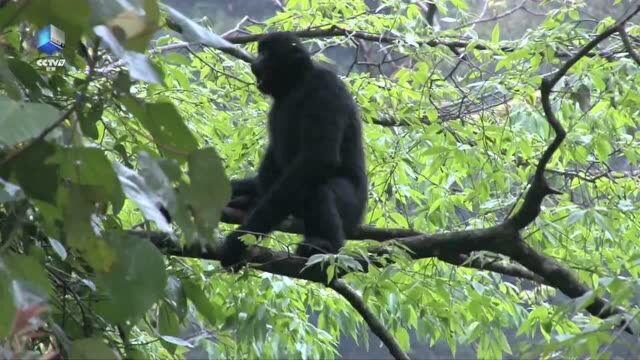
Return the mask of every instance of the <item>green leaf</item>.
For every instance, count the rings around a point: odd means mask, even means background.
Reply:
[[[608,138],[603,137],[598,139],[595,145],[596,146],[595,150],[599,161],[603,162],[603,163],[607,161],[609,157],[613,150],[611,146]]]
[[[615,237],[616,232],[612,226],[610,218],[602,216],[597,210],[592,212],[593,217],[596,223],[600,229],[605,235],[606,237],[610,239],[614,239]]]
[[[9,68],[15,77],[19,80],[22,85],[30,91],[32,99],[36,94],[36,97],[40,95],[41,91],[40,87],[47,87],[46,83],[38,72],[29,64],[19,59],[12,59],[7,60]]]
[[[99,101],[93,103],[88,111],[84,111],[80,114],[79,119],[79,123],[83,134],[93,139],[98,140],[99,136],[98,129],[96,125],[98,121],[100,121],[102,117],[103,109],[103,103]]]
[[[500,30],[499,23],[496,23],[492,31],[492,42],[495,43],[499,43],[500,39]]]
[[[168,203],[172,201],[170,197],[173,190],[169,181],[159,167],[152,166],[150,162],[147,163],[146,173],[150,175],[146,178],[118,163],[114,163],[114,167],[126,196],[134,202],[142,212],[145,218],[156,223],[159,229],[164,232],[172,233],[172,229],[165,216],[160,210],[161,207],[169,208]]]
[[[22,189],[27,196],[53,204],[57,203],[57,196],[59,176],[59,169],[58,165],[50,163],[48,159],[57,152],[57,147],[47,142],[38,142],[25,150],[17,157],[7,163],[0,168],[0,176],[17,183]],[[33,175],[38,173],[38,177]]]
[[[148,360],[147,353],[141,350],[137,349],[133,348],[135,349],[127,349],[127,351],[125,359],[128,360]]]
[[[0,337],[6,337],[10,334],[11,326],[16,314],[16,309],[14,299],[11,292],[11,282],[12,280],[6,271],[0,271],[0,304],[3,304],[0,307]]]
[[[330,263],[327,267],[326,273],[327,275],[327,282],[331,282],[334,278],[335,276],[336,266],[334,263]],[[307,266],[305,268],[309,266],[307,264]]]
[[[193,345],[192,345],[187,341],[177,337],[165,335],[166,336],[161,336],[162,342],[163,340],[163,346],[166,342],[166,344],[177,345],[186,347],[191,348],[193,348]]]
[[[183,279],[184,288],[188,298],[194,305],[197,311],[208,321],[211,326],[218,326],[221,319],[221,314],[214,305],[210,302],[200,286],[189,280]]]
[[[77,184],[95,186],[105,193],[113,205],[114,211],[117,214],[123,206],[124,196],[120,183],[111,163],[107,158],[102,150],[95,148],[79,148],[75,147],[65,149],[59,153],[60,169],[61,175]]]
[[[177,316],[179,321],[183,321],[188,311],[187,301],[187,297],[182,281],[178,277],[174,276],[169,276],[167,284],[166,293],[167,299],[169,303],[173,308]]]
[[[185,155],[197,149],[198,144],[195,138],[185,123],[173,104],[160,102],[162,103],[155,103],[147,104],[146,109],[147,116],[143,119],[140,119],[144,126],[151,134],[158,145],[160,150],[176,157],[181,158]],[[175,153],[176,149],[182,153],[180,154]]]
[[[596,89],[600,91],[604,91],[606,88],[606,84],[603,78],[603,74],[601,72],[597,71],[593,71],[589,73],[593,84]]]
[[[67,252],[64,246],[59,241],[52,238],[48,238],[49,242],[51,246],[55,253],[59,256],[61,260],[65,260],[67,257]]]
[[[55,123],[60,116],[59,111],[50,105],[38,103],[28,103],[16,101],[0,95],[0,109],[3,109],[0,113],[0,145],[5,145],[10,146],[35,137],[48,127]]]
[[[113,249],[116,255],[111,268],[108,272],[97,272],[96,277],[96,283],[103,292],[99,298],[96,308],[99,313],[111,322],[121,324],[128,320],[133,321],[138,319],[157,301],[163,296],[167,280],[163,256],[150,242],[145,239],[128,235],[122,232],[109,232],[107,237],[108,243]]]
[[[4,84],[3,88],[6,93],[11,99],[19,101],[24,100],[24,95],[20,87],[16,78],[10,69],[7,63],[7,60],[4,53],[4,47],[0,47],[0,84]]]
[[[405,328],[401,327],[395,332],[395,333],[397,340],[400,345],[401,348],[405,351],[409,349],[410,347],[410,337],[408,332]]]
[[[159,151],[177,160],[181,161],[185,160],[189,153],[197,149],[198,145],[197,141],[177,111],[173,104],[163,102],[157,103],[147,103],[143,108],[136,100],[131,97],[123,97],[121,100],[128,110],[132,112],[149,132],[154,139]]]
[[[172,356],[175,352],[176,348],[175,342],[165,340],[165,338],[171,338],[172,341],[175,338],[180,335],[179,321],[177,316],[170,306],[163,302],[159,307],[158,322],[158,328],[163,340],[161,340],[163,346]]]
[[[0,320],[8,319],[6,323],[0,321],[0,334],[4,334],[8,333],[9,327],[15,315],[15,311],[48,299],[51,292],[52,288],[43,265],[41,261],[32,256],[9,254],[4,256],[0,257],[0,285],[3,285],[4,290],[0,290],[0,298],[5,309],[0,310]]]
[[[188,201],[191,206],[192,214],[200,232],[203,234],[211,233],[218,225],[219,220],[221,216],[222,209],[230,199],[231,193],[231,188],[230,183],[225,173],[222,161],[213,148],[206,148],[197,150],[191,153],[188,158],[190,184],[188,193],[182,196],[188,196]]]
[[[505,335],[502,331],[498,329],[494,329],[493,334],[494,335],[499,346],[503,353],[504,352],[512,355],[512,351],[508,341]]]
[[[95,209],[95,204],[92,198],[96,193],[89,189],[79,186],[70,186],[62,191],[64,222],[65,238],[67,245],[77,250],[92,267],[97,270],[107,270],[111,265],[114,259],[113,251],[107,245],[103,239],[98,238],[96,229],[92,223],[92,219]]]
[[[12,281],[18,281],[28,283],[31,288],[38,289],[42,296],[46,296],[51,289],[51,285],[47,276],[46,272],[42,263],[34,257],[25,255],[10,254],[0,257],[0,262],[3,266],[0,266],[0,271],[4,271]]]
[[[575,9],[570,9],[568,13],[570,18],[575,21],[579,21],[580,20],[580,16],[579,12]]]
[[[179,53],[173,52],[169,52],[171,53],[164,54],[164,57],[167,62],[179,65],[191,66],[191,60],[184,55]]]
[[[104,340],[97,338],[87,338],[74,341],[72,342],[69,357],[70,359],[105,360],[111,359],[116,360],[120,358],[114,350],[108,347]]]

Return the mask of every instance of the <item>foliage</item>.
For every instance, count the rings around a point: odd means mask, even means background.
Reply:
[[[270,102],[255,88],[246,58],[256,45],[250,41],[241,50],[173,9],[163,7],[155,0],[99,1],[95,0],[19,1],[0,2],[0,198],[0,348],[3,354],[19,358],[57,352],[76,358],[162,358],[194,351],[216,358],[334,358],[342,336],[368,343],[367,327],[360,315],[340,295],[323,285],[253,270],[231,275],[215,262],[171,256],[128,230],[161,230],[176,244],[194,247],[212,246],[234,225],[218,224],[230,194],[228,177],[254,172],[266,141],[264,118]],[[615,19],[597,19],[594,27],[583,26],[583,1],[563,2],[541,17],[540,26],[527,30],[521,38],[508,40],[497,22],[484,38],[474,30],[476,15],[464,0],[436,0],[443,21],[458,24],[437,30],[425,22],[418,2],[384,1],[374,10],[361,1],[289,0],[284,9],[266,21],[243,26],[249,32],[335,28],[394,36],[390,44],[374,43],[370,58],[360,58],[342,74],[362,110],[370,181],[370,199],[365,223],[382,228],[411,228],[429,234],[494,226],[509,216],[529,186],[536,164],[554,135],[541,110],[539,88],[544,75],[552,72]],[[404,349],[419,356],[427,346],[445,342],[455,356],[458,347],[472,343],[480,358],[520,357],[605,356],[620,337],[617,318],[600,320],[583,312],[597,294],[635,314],[640,268],[640,222],[637,217],[640,200],[639,139],[640,71],[617,37],[574,65],[553,96],[553,110],[569,134],[547,167],[547,177],[564,195],[545,198],[542,213],[523,235],[529,245],[569,266],[594,292],[570,301],[545,284],[450,264],[433,258],[413,261],[400,254],[386,267],[369,266],[368,272],[345,276]],[[36,30],[50,22],[65,31],[64,66],[48,72],[35,61],[43,57],[32,45]],[[345,34],[306,40],[314,50],[363,46]],[[260,245],[284,250],[299,237],[279,231],[261,241]],[[509,264],[509,259],[483,251],[470,254],[494,263]],[[345,253],[363,252],[370,242],[350,242]],[[640,27],[627,23],[627,31],[637,48]],[[324,51],[317,51],[316,60],[332,62]]]

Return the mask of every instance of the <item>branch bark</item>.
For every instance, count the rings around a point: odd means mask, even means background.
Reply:
[[[436,257],[441,260],[452,264],[472,267],[518,277],[552,285],[571,298],[578,298],[590,290],[576,278],[569,269],[529,247],[523,242],[518,229],[509,220],[496,226],[488,228],[428,235],[405,229],[379,229],[364,225],[349,238],[358,240],[369,239],[380,241],[392,241],[408,249],[411,257],[416,260]],[[318,267],[313,266],[305,269],[307,259],[294,256],[286,252],[276,251],[260,246],[252,246],[247,257],[251,268],[275,274],[324,284],[328,283],[326,273]],[[148,239],[167,255],[213,260],[219,260],[219,252],[216,246],[196,244],[181,248],[166,233],[131,230],[130,234]],[[507,256],[525,266],[528,270],[515,266],[507,267],[503,265],[491,263],[483,263],[477,260],[465,264],[469,254],[474,251],[489,251]],[[615,314],[623,313],[622,309],[610,307],[605,299],[596,298],[593,304],[586,309],[593,315],[602,318]],[[295,221],[288,221],[281,225],[277,230],[297,234],[302,232],[301,224]],[[388,244],[384,243],[369,250],[374,256],[367,260],[374,264],[378,261],[375,255],[388,253]],[[368,262],[360,261],[366,272]],[[224,221],[233,220],[223,216]],[[394,237],[394,235],[408,235],[403,237]],[[340,272],[339,277],[345,274]]]
[[[638,65],[640,65],[640,57],[636,51],[634,50],[628,35],[625,29],[624,24],[620,24],[618,31],[625,48],[631,57],[636,63]]]
[[[360,313],[363,318],[370,328],[384,344],[395,359],[403,359],[410,360],[409,356],[402,350],[399,344],[383,324],[367,306],[362,297],[344,281],[338,279],[331,282],[330,287],[346,299],[358,313]]]

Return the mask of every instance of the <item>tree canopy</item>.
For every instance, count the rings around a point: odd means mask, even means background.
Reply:
[[[64,0],[50,1],[0,1],[0,353],[9,358],[323,358],[350,357],[341,344],[350,338],[366,351],[396,358],[469,357],[488,358],[627,357],[640,353],[637,340],[640,261],[640,121],[640,34],[638,1],[610,0],[603,15],[597,1],[546,1],[434,0],[430,1],[296,0],[270,2],[276,11],[263,20],[248,14],[226,29],[199,13],[195,4],[190,12],[155,0]],[[230,197],[229,178],[255,173],[266,142],[265,118],[271,101],[257,91],[249,66],[256,51],[256,41],[272,31],[291,31],[301,38],[315,59],[337,71],[355,97],[362,115],[369,181],[369,200],[364,225],[352,234],[341,254],[300,258],[290,254],[304,225],[292,218],[267,237],[245,236],[250,245],[250,265],[236,273],[221,269],[217,245],[228,231],[244,221],[245,213],[225,207]],[[445,345],[446,354],[432,349]]]

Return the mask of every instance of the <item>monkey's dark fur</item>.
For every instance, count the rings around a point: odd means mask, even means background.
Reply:
[[[363,150],[361,128],[357,107],[342,81],[332,72],[312,62],[309,54],[294,35],[286,33],[272,33],[258,43],[258,56],[251,69],[257,80],[258,89],[263,93],[271,96],[274,101],[268,116],[269,143],[256,177],[232,181],[232,199],[228,206],[251,210],[245,223],[227,237],[222,247],[222,265],[228,266],[240,264],[247,246],[238,238],[247,233],[269,233],[289,215],[304,220],[304,239],[296,251],[297,255],[306,257],[319,253],[337,253],[344,243],[345,238],[361,221],[367,201],[367,180]]]

